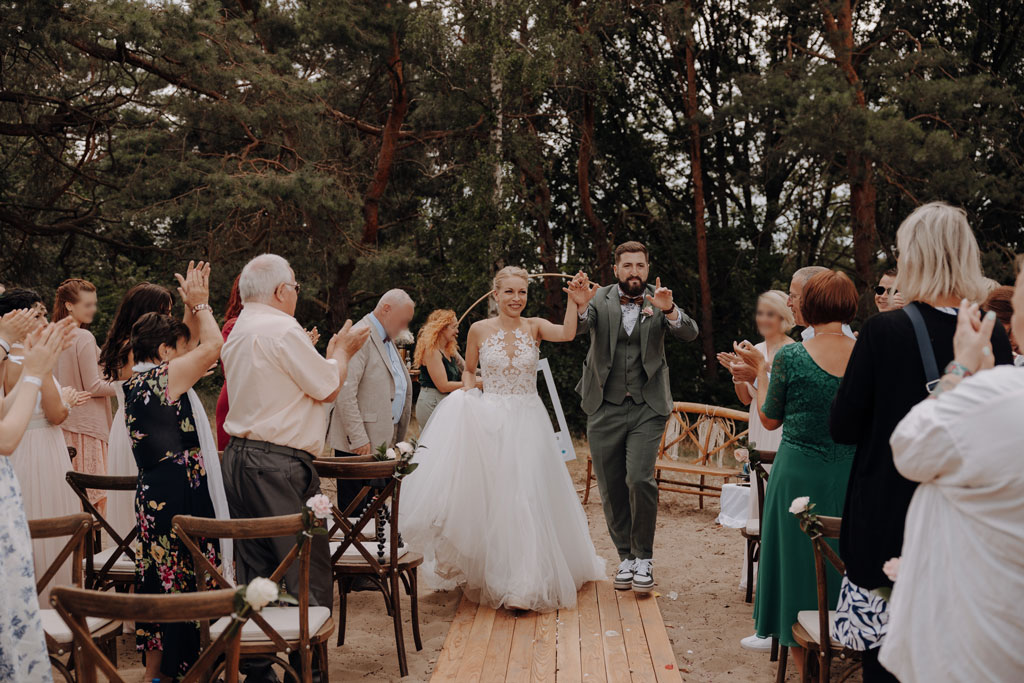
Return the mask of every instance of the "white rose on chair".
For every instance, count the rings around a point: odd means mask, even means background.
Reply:
[[[321,493],[313,496],[306,501],[306,507],[310,508],[316,518],[323,520],[329,519],[332,515],[332,504],[329,498],[325,495]]]
[[[406,441],[403,441],[396,444],[398,451],[405,455],[411,454],[415,451],[413,445]]]
[[[789,511],[792,514],[797,515],[806,511],[810,502],[810,498],[807,496],[802,496],[794,499],[791,504]]]
[[[734,458],[740,463],[749,463],[749,453],[748,449],[743,448],[739,448],[734,450]]]
[[[250,582],[246,588],[245,593],[245,600],[254,610],[260,610],[270,602],[278,600],[279,596],[279,586],[269,579],[261,577],[257,577]]]

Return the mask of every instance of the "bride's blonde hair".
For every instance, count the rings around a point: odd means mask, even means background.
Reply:
[[[529,274],[525,269],[515,266],[506,266],[497,272],[492,283],[492,291],[497,292],[501,285],[502,281],[510,277],[515,277],[522,278],[529,286]]]

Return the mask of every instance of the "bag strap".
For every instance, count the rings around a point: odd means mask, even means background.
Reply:
[[[914,302],[910,302],[903,308],[913,325],[918,346],[924,367],[928,389],[941,378],[940,377],[934,353],[925,323],[920,311]]]

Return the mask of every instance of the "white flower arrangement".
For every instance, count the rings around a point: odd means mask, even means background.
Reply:
[[[791,504],[789,511],[791,514],[798,515],[808,510],[808,506],[810,502],[810,498],[807,496],[802,496],[794,499]]]
[[[325,495],[321,493],[309,498],[306,502],[306,507],[310,508],[317,519],[326,520],[331,518],[333,506],[329,498]]]
[[[734,451],[734,456],[738,463],[749,463],[749,453],[748,449],[744,448],[739,448]]]
[[[408,441],[403,441],[396,444],[398,451],[405,455],[408,455],[413,453],[415,449]]]
[[[248,584],[245,590],[245,600],[252,608],[258,611],[271,602],[278,600],[280,593],[279,586],[269,579],[261,577],[257,577]]]
[[[397,443],[394,447],[390,447],[385,443],[380,444],[375,451],[374,456],[375,460],[379,461],[398,460],[398,465],[395,471],[395,477],[400,479],[409,474],[418,467],[418,463],[413,463],[412,460],[418,447],[418,442],[414,439]]]

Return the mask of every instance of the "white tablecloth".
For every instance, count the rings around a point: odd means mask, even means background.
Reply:
[[[720,501],[720,513],[716,521],[723,526],[734,529],[741,529],[746,527],[748,518],[751,513],[751,500],[756,498],[756,495],[752,495],[751,487],[734,484],[723,484]],[[756,502],[753,511],[756,518]]]

